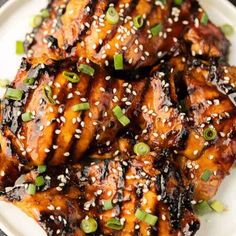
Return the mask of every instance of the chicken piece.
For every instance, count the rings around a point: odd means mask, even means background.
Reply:
[[[12,134],[20,144],[16,148],[20,154],[26,157],[31,165],[40,165],[46,163],[50,163],[50,165],[58,165],[72,160],[76,162],[81,158],[88,149],[103,148],[103,153],[114,142],[116,137],[124,127],[115,116],[113,108],[119,105],[127,117],[134,118],[138,116],[138,108],[148,79],[142,79],[138,81],[128,82],[118,78],[111,79],[103,69],[93,64],[87,64],[82,60],[76,63],[70,62],[60,62],[47,66],[41,64],[34,66],[28,64],[20,69],[15,80],[11,86],[13,88],[24,92],[22,100],[15,101],[6,97],[2,102],[1,119],[3,127],[11,130]],[[77,70],[78,65],[90,65],[95,71],[95,76],[90,76]],[[76,106],[84,103],[88,103],[89,107],[81,110],[75,110]],[[65,75],[70,73],[78,79],[76,83]],[[24,121],[21,119],[23,114],[30,114],[30,120]],[[34,79],[34,84],[29,85],[24,82],[29,78]],[[59,68],[56,67],[60,64]]]
[[[186,41],[191,43],[191,49],[192,55],[202,55],[206,56],[206,54],[209,58],[214,57],[218,57],[224,59],[225,61],[228,54],[228,52],[230,43],[229,42],[225,37],[223,33],[220,28],[216,27],[210,20],[209,22],[207,14],[205,11],[202,10],[198,13],[197,17],[194,22],[195,22],[194,26],[191,27],[187,29],[185,35],[184,33],[184,38]]]
[[[229,174],[229,171],[233,164],[236,156],[236,151],[235,147],[236,141],[235,133],[236,129],[235,102],[235,89],[231,83],[235,83],[235,67],[228,67],[217,66],[213,63],[209,63],[198,61],[199,65],[193,65],[189,72],[185,74],[184,80],[186,84],[188,95],[186,99],[186,106],[189,111],[190,118],[192,125],[191,125],[189,137],[187,141],[185,150],[181,153],[185,158],[185,164],[184,169],[195,185],[195,197],[199,200],[203,199],[207,200],[212,198],[216,193],[224,177]]]
[[[172,95],[169,76],[170,77],[172,73],[172,68],[163,64],[153,69],[150,78],[150,82],[145,92],[142,104],[140,119],[138,123],[142,129],[142,133],[139,138],[139,140],[143,140],[149,144],[154,150],[161,150],[165,148],[169,148],[176,149],[180,148],[182,142],[186,135],[186,122],[183,112],[182,115],[178,108],[173,98],[172,100]]]
[[[170,53],[175,48],[181,48],[182,43],[191,44],[193,54],[202,54],[208,57],[226,57],[229,45],[228,41],[224,36],[222,32],[206,18],[206,14],[196,1],[188,0],[184,1],[180,6],[175,4],[172,0],[164,1],[128,0],[110,1],[106,0],[100,1],[83,0],[85,1],[67,0],[53,0],[48,7],[50,17],[45,19],[40,27],[34,30],[32,34],[27,35],[25,44],[28,45],[28,61],[34,64],[43,63],[49,64],[54,60],[60,60],[73,57],[78,58],[82,57],[90,60],[99,65],[113,67],[113,56],[118,53],[123,55],[124,65],[125,69],[131,69],[155,65],[162,56]],[[119,15],[118,23],[112,24],[106,19],[106,13],[109,7],[113,7]],[[137,17],[142,17],[140,20],[141,27],[137,27],[134,22]]]
[[[194,233],[199,226],[199,222],[192,212],[191,205],[188,204],[191,199],[190,191],[186,190],[188,187],[186,180],[183,180],[181,175],[176,174],[175,166],[172,162],[168,162],[168,165],[162,166],[161,162],[165,161],[166,157],[160,161],[154,152],[142,157],[134,156],[130,159],[105,160],[83,165],[69,166],[49,167],[45,173],[41,174],[44,178],[45,182],[43,186],[37,187],[37,191],[35,195],[29,195],[26,190],[29,183],[33,183],[39,174],[36,170],[33,170],[25,176],[25,181],[9,190],[1,198],[5,200],[10,201],[36,220],[44,228],[48,235],[84,235],[80,227],[81,220],[87,217],[95,218],[98,224],[98,230],[93,234],[98,235],[102,234],[109,235],[143,235],[147,232],[159,235],[164,229],[167,236],[178,235],[189,229],[189,235],[194,235]],[[170,214],[171,218],[166,218],[164,226],[158,223],[153,226],[149,225],[138,219],[135,215],[137,208],[142,208],[142,210],[154,215],[159,214],[164,219],[163,214]],[[120,222],[121,228],[117,230],[110,228],[106,223],[112,218],[117,218]],[[110,201],[113,207],[106,209],[105,201]],[[163,211],[162,204],[170,204],[170,208]]]
[[[50,17],[45,18],[42,24],[38,27],[33,29],[31,33],[26,34],[24,45],[25,51],[27,52],[28,62],[34,62],[34,64],[39,64],[42,62],[47,62],[47,64],[51,64],[52,60],[57,60],[61,58],[66,58],[66,52],[62,48],[58,48],[58,40],[52,35],[60,25],[60,18],[63,14],[65,10],[66,4],[67,6],[69,0],[53,0],[48,4],[47,9]],[[44,33],[47,32],[47,34]]]
[[[6,193],[6,198],[10,201],[16,206],[25,212],[29,216],[36,220],[49,236],[54,235],[67,235],[71,236],[84,235],[86,234],[80,229],[79,225],[84,216],[84,214],[79,205],[78,200],[82,195],[79,189],[76,185],[68,187],[63,187],[63,192],[61,187],[57,186],[62,184],[66,185],[69,177],[68,169],[63,169],[63,168],[56,172],[61,174],[60,175],[51,177],[55,173],[55,169],[51,171],[50,177],[49,174],[45,176],[45,184],[39,191],[34,195],[29,195],[25,189],[25,185],[28,185],[23,183],[14,187]],[[38,175],[36,172],[32,175]],[[27,175],[26,179],[30,177]]]

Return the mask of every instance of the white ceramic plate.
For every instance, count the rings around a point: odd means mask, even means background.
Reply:
[[[46,6],[47,0],[11,0],[0,9],[0,78],[4,78],[13,79],[15,75],[20,62],[21,57],[15,56],[15,41],[24,39],[25,34],[31,30],[28,24],[30,17],[38,12],[42,8]],[[236,236],[236,213],[236,171],[234,170],[230,176],[223,183],[216,198],[225,203],[229,210],[221,214],[212,214],[205,216],[201,219],[201,229],[196,236]],[[44,231],[31,219],[19,210],[7,203],[0,202],[0,227],[10,236],[45,236]],[[236,8],[231,4],[225,0],[200,0],[204,8],[207,10],[212,21],[218,25],[226,23],[233,25],[236,31]],[[232,65],[236,65],[236,32],[230,39],[232,44],[230,58],[230,62]]]

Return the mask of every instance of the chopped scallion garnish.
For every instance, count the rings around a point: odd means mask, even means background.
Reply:
[[[150,147],[145,143],[141,142],[134,145],[134,152],[138,155],[145,155],[150,152]]]
[[[40,26],[41,25],[43,21],[43,17],[40,15],[36,15],[32,17],[30,23],[31,27],[35,28]]]
[[[109,210],[113,208],[112,199],[108,199],[110,200],[104,200],[103,207],[104,210]]]
[[[21,117],[23,122],[27,122],[33,120],[33,114],[30,112],[26,112],[22,114]]]
[[[44,96],[47,101],[52,104],[56,104],[55,100],[53,99],[53,95],[51,87],[49,85],[45,85],[43,90]]]
[[[194,211],[195,211],[197,215],[202,216],[208,213],[212,212],[212,209],[209,205],[207,201],[202,201],[202,202],[195,205],[194,206]]]
[[[40,187],[44,185],[45,183],[44,177],[42,176],[37,176],[35,180],[35,182],[36,186]]]
[[[40,11],[40,15],[44,18],[45,18],[49,17],[50,13],[49,15],[49,10],[47,9],[43,9]]]
[[[109,7],[106,13],[106,16],[105,17],[107,21],[111,24],[117,24],[119,21],[119,15],[115,8],[113,7]]]
[[[27,77],[23,82],[25,83],[23,84],[29,85],[33,85],[35,81],[35,78],[29,77]]]
[[[126,116],[124,115],[118,119],[119,121],[123,126],[127,126],[130,122],[130,119]]]
[[[45,165],[39,165],[37,169],[39,173],[43,173],[46,172],[47,166]]]
[[[16,54],[19,55],[24,54],[25,53],[24,46],[24,42],[22,41],[16,41]]]
[[[18,101],[21,100],[24,92],[22,90],[10,88],[7,88],[6,92],[5,97],[9,99]]]
[[[210,170],[206,169],[201,176],[201,180],[202,180],[206,182],[208,181],[213,174],[214,173]]]
[[[123,229],[123,225],[119,219],[115,218],[112,218],[108,220],[106,224],[106,226],[110,228],[115,230],[119,230]]]
[[[118,105],[114,107],[112,111],[113,111],[113,113],[121,124],[124,126],[128,125],[130,122],[129,118],[125,115],[124,115],[122,110]]]
[[[123,70],[124,67],[123,62],[123,55],[121,54],[117,54],[115,55],[114,56],[114,66],[115,70]]]
[[[79,71],[90,76],[93,76],[95,72],[94,68],[91,67],[91,66],[84,64],[80,64],[78,68]]]
[[[183,0],[174,0],[174,3],[177,5],[181,5],[183,2]]]
[[[222,213],[225,209],[225,207],[220,201],[216,200],[214,200],[210,205],[210,206],[214,211],[218,213]]]
[[[153,226],[157,223],[158,219],[158,217],[154,215],[148,213],[145,218],[144,221],[146,223],[152,226]]]
[[[64,72],[62,73],[65,78],[72,83],[78,83],[80,81],[79,76],[75,73],[66,71],[62,71]]]
[[[150,29],[152,36],[158,36],[159,34],[163,29],[163,27],[162,23],[160,23],[154,26]]]
[[[150,225],[153,226],[157,223],[158,219],[158,217],[149,213],[148,213],[143,210],[139,208],[138,208],[135,213],[135,217],[141,221],[145,222],[145,223]]]
[[[96,231],[98,226],[97,223],[97,221],[93,218],[89,218],[87,219],[83,219],[81,223],[80,227],[84,232],[85,233],[87,234],[92,233]]]
[[[221,26],[221,28],[222,32],[226,35],[224,36],[230,36],[234,33],[234,29],[231,25],[227,24],[225,24]]]
[[[2,88],[4,88],[8,85],[10,85],[10,81],[7,79],[1,79],[0,82],[0,87]]]
[[[121,118],[123,115],[124,115],[122,110],[120,106],[116,105],[113,109],[114,110],[112,110],[117,119]]]
[[[200,20],[201,24],[206,25],[208,24],[208,20],[209,20],[207,13],[204,13],[201,18],[201,22]]]
[[[135,216],[138,220],[143,221],[144,221],[145,218],[147,214],[146,212],[139,208],[138,208],[135,213]]]
[[[35,195],[36,191],[36,185],[34,184],[29,184],[27,189],[27,193],[30,195]]]
[[[142,27],[144,23],[144,20],[142,16],[140,15],[138,16],[136,16],[133,20],[134,26],[138,29]]]
[[[203,133],[204,139],[207,141],[213,141],[215,140],[217,136],[217,132],[215,128],[213,127],[208,127],[210,128],[206,128]]]
[[[90,109],[90,104],[87,102],[83,102],[85,103],[80,103],[73,106],[72,109],[74,112],[86,110]]]

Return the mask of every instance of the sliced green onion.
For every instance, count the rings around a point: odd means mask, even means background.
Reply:
[[[217,132],[215,128],[213,127],[214,128],[208,127],[210,128],[206,128],[203,133],[204,139],[207,141],[211,141],[215,140],[217,136]]]
[[[118,119],[119,121],[123,126],[127,126],[130,122],[130,119],[126,116],[124,115]]]
[[[123,55],[121,54],[117,54],[115,55],[114,56],[114,64],[115,70],[123,70],[124,67],[123,62]]]
[[[209,19],[207,13],[204,13],[201,18],[201,22],[200,20],[201,24],[206,25],[207,25]]]
[[[150,152],[150,147],[145,143],[141,142],[134,145],[134,152],[138,155],[145,155]]]
[[[157,223],[158,219],[158,217],[154,215],[150,214],[147,214],[144,220],[144,222],[152,226],[153,226]]]
[[[210,206],[214,211],[218,213],[222,213],[225,209],[225,207],[220,201],[216,200],[214,200],[210,205]]]
[[[30,195],[35,195],[36,191],[36,185],[34,184],[29,184],[27,189],[27,193]]]
[[[118,105],[114,107],[112,111],[113,111],[113,113],[121,124],[124,126],[126,126],[130,123],[130,119],[125,115],[123,113],[122,108],[121,110],[120,105],[119,107]]]
[[[163,26],[162,23],[160,23],[154,26],[150,29],[152,35],[154,36],[158,36],[161,31],[163,30]]]
[[[23,82],[25,83],[23,84],[29,85],[33,85],[35,81],[35,78],[29,77],[27,77]]]
[[[3,88],[5,88],[8,84],[9,86],[11,82],[7,79],[1,79],[0,82],[0,87]]]
[[[231,25],[227,24],[225,24],[221,26],[221,28],[222,32],[226,35],[224,36],[230,36],[234,33],[234,29]]]
[[[25,53],[24,46],[24,42],[22,41],[16,41],[16,54],[19,55],[24,54]]]
[[[93,218],[89,218],[87,219],[83,219],[81,223],[80,228],[87,234],[92,233],[96,231],[98,226],[96,220]]]
[[[83,102],[85,103],[80,103],[73,106],[72,109],[74,112],[86,110],[90,109],[90,104],[87,102]]]
[[[115,218],[112,218],[108,220],[106,224],[106,226],[110,228],[115,230],[119,230],[123,229],[123,225],[121,223],[119,219]]]
[[[52,104],[56,104],[55,100],[53,98],[52,90],[50,86],[49,85],[45,85],[43,90],[44,96],[47,101]]]
[[[194,210],[197,215],[202,216],[208,213],[212,212],[212,209],[209,205],[207,201],[202,201],[202,202],[197,204],[194,206]]]
[[[37,169],[39,173],[43,173],[46,172],[47,168],[47,166],[45,165],[39,165]]]
[[[33,120],[33,114],[30,112],[26,112],[22,114],[21,117],[23,122],[27,122]]]
[[[36,177],[36,178],[35,182],[36,186],[40,187],[44,185],[45,183],[44,177],[43,176],[40,176]]]
[[[158,217],[154,215],[148,213],[139,208],[138,208],[135,213],[135,217],[141,221],[142,221],[152,226],[153,226],[157,223],[158,219]]]
[[[108,199],[110,200],[104,200],[103,207],[104,210],[108,210],[113,209],[113,206],[112,199]]]
[[[115,8],[113,7],[109,7],[106,13],[106,16],[105,17],[107,21],[111,24],[117,24],[119,21],[119,15]]]
[[[174,0],[174,3],[177,5],[181,5],[183,2],[183,0]]]
[[[135,216],[138,220],[143,221],[144,221],[147,214],[148,213],[142,210],[143,209],[138,208],[135,213]]]
[[[31,27],[35,28],[40,26],[41,25],[43,21],[43,17],[40,15],[36,15],[32,17],[30,23]]]
[[[49,15],[49,10],[47,9],[43,9],[40,11],[40,15],[44,18],[48,18],[50,14]]]
[[[22,99],[23,93],[23,91],[18,89],[8,88],[7,88],[5,97],[9,99],[18,101]]]
[[[118,119],[122,117],[124,115],[122,110],[120,106],[116,105],[112,110],[117,119]]]
[[[79,77],[76,73],[65,71],[63,71],[63,75],[66,79],[72,83],[78,83],[80,81]]]
[[[91,67],[91,66],[84,64],[80,64],[78,68],[79,71],[90,76],[93,76],[95,72],[94,68]]]
[[[206,182],[208,181],[213,174],[214,173],[210,170],[206,169],[201,176],[201,180],[202,180]]]
[[[133,19],[134,25],[137,29],[141,28],[142,27],[144,23],[144,19],[143,18],[140,14],[139,16],[137,16]]]

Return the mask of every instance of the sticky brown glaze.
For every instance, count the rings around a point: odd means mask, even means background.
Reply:
[[[175,72],[174,83],[170,82],[175,89],[174,100],[176,96],[180,104],[179,108],[185,114],[187,122],[185,126],[187,133],[183,147],[183,150],[179,149],[179,155],[178,162],[185,173],[193,182],[195,186],[195,196],[196,200],[209,200],[215,195],[224,177],[228,175],[235,159],[235,72],[235,68],[222,65],[213,59],[209,62],[194,58],[177,56],[171,59],[170,62]],[[215,129],[217,133],[217,137],[211,141],[206,141],[204,137],[204,130],[210,127]],[[202,175],[207,170],[213,172],[208,181],[202,180]]]
[[[219,29],[209,21],[202,23],[205,12],[199,5],[197,1],[189,0],[185,1],[179,6],[174,4],[172,0],[168,0],[165,4],[161,1],[133,0],[95,1],[85,0],[79,2],[75,0],[53,0],[48,7],[50,13],[50,17],[44,20],[41,26],[27,36],[28,44],[28,60],[34,64],[43,63],[49,64],[52,59],[64,59],[73,56],[78,58],[83,57],[88,59],[99,65],[113,67],[113,56],[118,53],[123,55],[126,70],[127,69],[138,68],[148,66],[152,66],[164,55],[169,53],[180,44],[185,43],[190,45],[193,55],[204,55],[208,57],[225,57],[227,53],[229,45],[227,40]],[[118,24],[110,24],[105,17],[107,10],[110,6],[114,6],[120,17]],[[144,20],[144,25],[138,29],[134,26],[133,19],[137,16],[143,16]],[[151,29],[161,23],[161,31],[156,35],[152,35]]]
[[[209,199],[213,197],[224,177],[229,174],[229,170],[234,162],[236,153],[235,145],[236,141],[235,136],[235,120],[236,122],[235,106],[230,98],[235,92],[233,85],[235,82],[235,78],[232,73],[235,73],[235,68],[230,68],[231,74],[228,70],[227,67],[217,66],[213,63],[200,62],[199,66],[194,66],[189,70],[184,78],[188,91],[188,96],[186,99],[186,103],[189,110],[191,124],[191,130],[190,135],[186,144],[186,148],[182,153],[189,161],[186,162],[186,171],[196,185],[196,199]],[[217,136],[215,140],[211,141],[206,141],[203,136],[203,131],[209,127],[214,127],[217,132]],[[213,174],[208,181],[204,181],[200,178],[205,170],[210,170]]]
[[[11,143],[10,140],[5,137],[2,131],[1,130],[0,137],[1,142],[0,153],[0,160],[1,164],[0,171],[0,190],[1,192],[4,188],[5,187],[14,185],[14,183],[20,174],[19,165],[18,155],[14,152],[14,148],[13,148]]]
[[[177,235],[183,233],[186,227],[192,235],[198,229],[199,223],[192,213],[191,205],[189,203],[191,196],[190,192],[183,188],[192,189],[177,171],[174,164],[169,161],[167,165],[161,164],[165,159],[158,159],[156,153],[150,153],[149,155],[121,160],[122,159],[100,161],[89,164],[54,168],[48,168],[47,172],[43,174],[45,181],[45,186],[37,188],[37,193],[33,196],[28,194],[25,189],[27,184],[34,181],[39,174],[35,169],[25,175],[23,182],[6,192],[4,199],[12,202],[36,220],[44,228],[48,235],[84,235],[80,228],[81,220],[88,216],[96,219],[98,223],[98,229],[93,235],[144,235],[148,232],[152,235],[157,234],[159,236],[163,229],[162,225],[151,226],[139,220],[135,217],[136,208],[140,208],[154,215],[159,215],[165,223],[166,235]],[[114,230],[108,227],[106,223],[109,219],[115,217],[121,221],[123,225],[123,229],[119,230]],[[112,210],[104,210],[104,201],[110,199],[114,202]],[[169,209],[163,209],[163,204],[169,204]],[[190,227],[195,222],[196,226],[194,229]]]
[[[156,150],[166,148],[179,148],[181,142],[187,134],[185,116],[178,108],[176,102],[172,99],[170,79],[171,75],[172,67],[168,68],[168,65],[164,64],[155,68],[154,68],[149,79],[149,84],[144,96],[142,104],[140,117],[139,124],[142,128],[142,132],[138,140],[143,140]]]
[[[58,47],[58,39],[54,37],[56,31],[61,24],[60,18],[63,14],[65,10],[68,0],[53,0],[48,4],[47,8],[49,12],[49,17],[44,20],[40,27],[35,28],[31,33],[26,34],[24,45],[25,49],[27,53],[28,61],[37,64],[41,62],[47,62],[49,65],[51,62],[51,60],[56,60],[65,57],[65,51]]]

